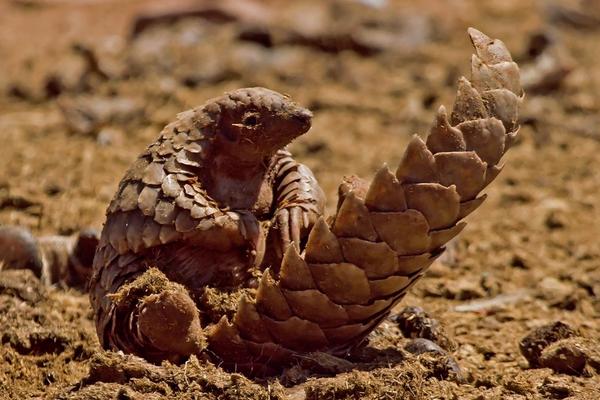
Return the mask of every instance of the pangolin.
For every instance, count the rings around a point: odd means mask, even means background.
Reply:
[[[177,120],[164,128],[158,140],[145,150],[126,173],[109,208],[95,259],[90,288],[99,338],[104,347],[134,353],[153,361],[180,361],[192,354],[205,354],[224,367],[252,374],[273,374],[299,354],[317,351],[343,356],[377,327],[444,249],[444,245],[465,227],[464,218],[482,204],[486,196],[479,193],[500,173],[502,155],[514,143],[518,128],[518,109],[523,97],[518,67],[503,43],[472,28],[468,31],[477,54],[472,57],[471,81],[461,77],[452,113],[440,107],[426,140],[413,136],[395,173],[384,165],[369,183],[358,178],[346,179],[340,187],[338,210],[328,223],[324,216],[324,196],[309,168],[293,160],[285,145],[310,129],[311,113],[284,95],[262,88],[239,89],[211,100],[199,107],[178,115]],[[223,316],[218,322],[206,322],[198,298],[207,286],[223,290],[258,287],[244,292],[232,317]]]

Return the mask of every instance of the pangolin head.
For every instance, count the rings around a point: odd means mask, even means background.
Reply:
[[[259,87],[239,89],[228,93],[217,100],[220,110],[220,115],[217,132],[219,142],[236,153],[240,158],[247,159],[263,158],[271,155],[288,144],[297,137],[307,132],[311,128],[312,113],[294,102],[290,97],[268,89]]]

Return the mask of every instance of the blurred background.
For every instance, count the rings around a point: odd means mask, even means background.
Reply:
[[[337,186],[343,175],[370,176],[384,161],[395,167],[411,134],[425,135],[440,104],[451,108],[458,78],[469,73],[471,48],[466,31],[469,25],[505,42],[521,68],[526,97],[522,112],[520,142],[507,156],[505,170],[488,191],[489,200],[473,217],[444,264],[437,264],[403,304],[419,304],[437,316],[460,346],[455,356],[469,378],[469,387],[436,386],[436,395],[511,396],[561,398],[580,393],[595,393],[597,384],[585,377],[565,378],[527,372],[516,343],[532,328],[548,321],[564,320],[589,337],[600,337],[600,227],[600,208],[598,204],[600,135],[600,1],[590,0],[493,0],[338,0],[320,1],[246,0],[196,1],[87,0],[1,0],[0,9],[0,224],[24,226],[37,235],[75,233],[84,228],[101,229],[105,210],[126,168],[176,115],[228,90],[248,86],[264,86],[287,94],[315,113],[312,130],[290,147],[297,159],[310,165],[326,192],[329,212],[334,210]],[[22,376],[9,372],[3,383],[13,385],[25,376],[30,379],[32,392],[49,385],[57,391],[85,376],[89,355],[67,361],[44,353],[48,364],[41,365],[24,357]],[[71,326],[80,336],[64,348],[70,349],[78,343],[91,353],[96,345],[85,295],[72,292],[68,311],[50,301],[39,306],[61,309],[56,321],[32,327]],[[484,307],[467,314],[458,307],[467,301],[495,298],[509,296],[493,313]],[[9,346],[8,335],[2,351],[19,361],[23,355]]]
[[[419,2],[391,0],[298,1],[204,1],[6,0],[0,3],[0,133],[5,143],[0,168],[2,190],[41,206],[44,211],[1,207],[0,221],[51,231],[71,231],[83,225],[98,225],[124,169],[177,113],[203,103],[208,98],[237,87],[264,86],[286,93],[315,112],[314,129],[294,146],[295,153],[313,167],[330,195],[344,173],[369,174],[384,161],[395,163],[407,138],[416,133],[424,134],[440,104],[451,106],[458,77],[469,73],[470,46],[465,29],[471,25],[505,41],[522,68],[528,99],[522,118],[537,145],[549,144],[553,133],[597,137],[598,75],[596,60],[599,8],[596,1],[581,2],[429,0]],[[0,198],[1,204],[20,201]]]

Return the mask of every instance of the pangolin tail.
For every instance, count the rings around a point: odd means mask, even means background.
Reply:
[[[388,314],[392,308],[420,278],[432,263],[444,250],[444,245],[465,227],[463,219],[481,205],[486,196],[478,194],[502,171],[501,158],[514,142],[518,129],[518,109],[523,97],[518,68],[504,44],[470,27],[468,31],[477,54],[472,56],[471,79],[461,78],[452,112],[448,115],[444,106],[440,107],[425,142],[418,135],[412,138],[395,173],[384,165],[369,184],[356,178],[341,185],[339,207],[330,224],[321,218],[312,230],[305,248],[301,254],[292,246],[288,248],[278,274],[268,270],[263,273],[255,299],[243,298],[232,321],[225,318],[211,328],[208,337],[210,350],[225,363],[250,373],[263,374],[287,362],[296,354],[314,351],[342,354],[361,342]]]

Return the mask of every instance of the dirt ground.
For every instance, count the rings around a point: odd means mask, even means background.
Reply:
[[[26,226],[36,235],[73,233],[85,227],[101,228],[105,210],[126,168],[176,114],[227,90],[247,86],[264,86],[289,94],[316,114],[311,132],[292,145],[293,154],[312,168],[327,194],[329,211],[334,211],[337,186],[344,175],[370,176],[384,162],[396,165],[411,134],[425,134],[439,105],[451,106],[458,77],[468,75],[471,49],[465,29],[471,25],[505,42],[521,66],[528,91],[522,114],[520,140],[507,156],[505,170],[488,190],[488,201],[468,219],[469,224],[442,263],[436,263],[388,319],[370,336],[368,345],[346,363],[306,359],[275,377],[255,381],[194,358],[181,366],[151,366],[131,357],[100,351],[86,293],[43,286],[29,271],[0,270],[0,399],[156,399],[160,398],[229,399],[600,399],[600,245],[599,166],[600,142],[600,52],[600,6],[592,0],[557,2],[527,0],[397,1],[219,1],[3,0],[0,5],[0,224]],[[450,339],[449,352],[412,354],[394,316],[406,306],[419,306],[439,322]],[[519,349],[519,342],[534,329],[559,321],[571,327],[571,338],[554,348],[560,365],[545,363],[546,368],[532,368]],[[165,13],[196,7],[186,18],[165,17]],[[583,365],[560,369],[578,355]]]

